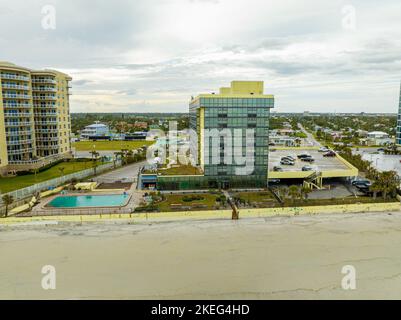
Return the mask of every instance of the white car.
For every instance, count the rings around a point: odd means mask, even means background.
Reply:
[[[325,147],[322,147],[317,151],[322,152],[326,152],[331,151],[329,149]]]

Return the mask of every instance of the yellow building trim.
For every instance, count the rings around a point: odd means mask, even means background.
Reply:
[[[264,81],[240,81],[236,80],[231,82],[231,87],[221,87],[218,94],[211,93],[209,94],[200,94],[193,99],[191,103],[197,102],[201,98],[261,98],[265,98],[274,99],[274,95],[270,95],[264,94]]]
[[[205,109],[202,107],[200,107],[199,112],[199,135],[200,135],[199,139],[200,149],[199,147],[200,157],[200,165],[202,169],[203,173],[204,171],[204,143],[205,134],[204,136],[205,124]]]
[[[339,160],[352,171],[353,171],[355,177],[356,176],[358,175],[358,169],[355,167],[350,163],[342,157],[340,155],[336,154],[337,159]]]

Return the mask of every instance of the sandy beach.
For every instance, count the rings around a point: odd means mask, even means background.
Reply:
[[[122,222],[86,223],[82,225],[69,223],[31,226],[0,226],[0,299],[229,299],[401,299],[401,212],[388,213],[348,214],[266,218],[251,218],[239,220],[185,221],[130,225]],[[41,286],[42,275],[41,270],[43,265],[53,265],[56,269],[56,290],[44,290]],[[345,290],[340,286],[343,275],[340,271],[344,265],[353,265],[356,270],[356,290]]]

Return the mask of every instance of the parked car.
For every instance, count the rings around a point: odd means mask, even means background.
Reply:
[[[315,161],[314,158],[310,157],[305,157],[300,159],[302,160],[300,161],[309,162],[311,163]]]
[[[280,161],[280,164],[283,165],[295,165],[295,162],[293,161],[291,161],[287,159],[284,159]]]
[[[363,185],[358,185],[354,186],[358,189],[358,191],[365,193],[370,193],[370,189],[369,186]]]
[[[385,150],[385,148],[378,148],[377,151],[382,152],[386,151]]]
[[[273,169],[273,171],[280,172],[284,170],[279,166],[274,166]]]
[[[304,154],[300,154],[296,156],[300,159],[307,157],[311,157],[311,155],[306,153],[302,153]]]
[[[268,179],[268,184],[276,184],[280,183],[280,179]]]
[[[355,187],[359,190],[364,189],[369,189],[370,185],[365,183],[357,183],[359,184],[355,184],[354,187]]]
[[[321,149],[320,147],[318,151],[321,152],[326,152],[331,151],[329,149],[325,147],[321,147]]]
[[[271,142],[267,145],[271,146],[275,146],[275,143]]]
[[[302,171],[311,171],[314,169],[312,167],[307,165],[308,166],[304,166],[302,167]]]
[[[370,187],[372,183],[371,182],[370,180],[366,179],[358,179],[353,181],[350,183],[354,186],[361,185],[359,186],[364,185],[365,185],[369,187]]]
[[[330,150],[322,155],[324,156],[322,157],[335,157],[336,155],[336,153],[334,151]]]

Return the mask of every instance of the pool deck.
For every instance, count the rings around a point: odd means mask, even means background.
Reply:
[[[112,207],[101,207],[63,208],[46,207],[47,204],[55,198],[60,195],[59,193],[45,198],[41,198],[39,203],[33,207],[31,211],[14,214],[16,217],[47,216],[68,215],[76,215],[129,214],[134,211],[135,208],[139,206],[143,198],[144,191],[138,190],[136,188],[136,178],[139,170],[145,162],[139,162],[108,172],[104,173],[90,179],[90,181],[94,181],[100,183],[112,183],[124,181],[132,183],[129,189],[95,189],[92,191],[68,191],[67,195],[100,195],[121,194],[125,191],[131,196],[128,202],[124,206]]]
[[[98,190],[94,192],[81,192],[71,191],[66,194],[62,195],[58,194],[47,198],[41,199],[39,204],[33,208],[31,212],[27,212],[17,215],[20,216],[38,216],[61,215],[71,215],[94,214],[111,214],[109,213],[117,214],[130,213],[134,211],[134,208],[138,206],[140,198],[136,191],[130,190],[126,192],[130,197],[126,204],[122,206],[87,207],[73,208],[57,208],[49,206],[48,205],[51,201],[57,197],[64,196],[86,196],[91,195],[95,196],[104,195],[108,195],[112,194],[115,195],[124,193],[124,191],[118,190],[112,192],[112,190],[106,190],[103,192]]]

